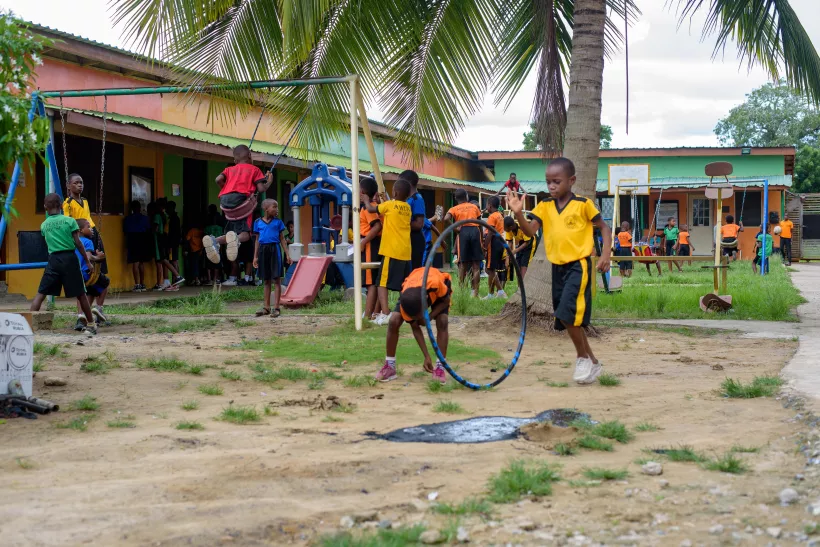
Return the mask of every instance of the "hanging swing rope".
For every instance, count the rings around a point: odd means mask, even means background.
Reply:
[[[103,193],[104,187],[105,158],[107,129],[107,94],[104,98],[104,106],[102,122],[102,135],[101,158],[100,184],[99,189],[99,197],[97,211],[98,220],[97,221],[97,231],[101,231],[100,229],[102,222]]]

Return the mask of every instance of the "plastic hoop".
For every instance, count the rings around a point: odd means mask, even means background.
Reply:
[[[426,261],[421,286],[426,288],[428,275],[438,248],[450,233],[464,225],[481,226],[486,228],[496,235],[500,236],[503,245],[511,259],[516,275],[521,296],[521,305],[522,311],[520,332],[518,344],[510,363],[499,378],[488,384],[475,384],[463,378],[454,370],[450,366],[440,350],[433,332],[429,314],[426,291],[422,291],[421,304],[424,314],[425,323],[429,339],[437,357],[447,372],[458,382],[469,389],[478,390],[492,388],[505,380],[515,367],[519,359],[524,345],[527,320],[527,312],[525,288],[519,267],[511,249],[507,244],[503,236],[492,225],[481,219],[468,220],[470,219],[457,222],[447,227],[438,237],[431,250]]]

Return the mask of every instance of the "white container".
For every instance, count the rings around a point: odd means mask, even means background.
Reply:
[[[21,315],[9,313],[0,313],[0,394],[8,394],[8,385],[11,380],[19,380],[26,396],[32,396],[33,358],[33,333],[28,322]]]

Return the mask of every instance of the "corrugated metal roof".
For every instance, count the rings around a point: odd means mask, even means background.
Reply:
[[[723,147],[719,146],[669,146],[667,147],[633,147],[613,148],[599,149],[602,151],[613,152],[639,150],[678,150],[682,149],[687,150],[714,150],[718,152],[722,150],[744,148],[749,148],[753,150],[759,150],[783,148],[794,148],[790,146],[778,146],[766,147],[760,146],[756,147],[728,146]],[[473,151],[477,154],[482,153],[504,153],[527,152],[541,152],[537,151],[518,149],[513,149],[509,150],[481,150]]]

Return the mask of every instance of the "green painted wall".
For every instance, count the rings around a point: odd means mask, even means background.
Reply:
[[[183,202],[182,195],[177,196],[173,196],[172,191],[172,184],[177,184],[182,189],[183,163],[183,157],[169,154],[165,154],[163,161],[163,186],[164,196],[170,201],[176,202],[177,206],[177,214],[183,219]]]
[[[326,153],[350,157],[350,138],[349,133],[340,131],[336,139],[327,143],[321,150]],[[385,161],[384,155],[385,145],[383,140],[374,136],[374,147],[379,164],[383,165]],[[358,155],[360,160],[370,161],[369,154],[364,136],[359,134]]]
[[[602,179],[608,178],[608,164],[650,164],[650,177],[655,178],[678,177],[703,177],[705,164],[717,161],[730,161],[734,167],[734,176],[784,175],[784,156],[728,156],[655,157],[645,158],[600,158],[597,178]],[[521,159],[517,160],[495,160],[495,177],[497,181],[506,181],[510,172],[515,172],[520,181],[545,181],[545,162],[540,159]]]

